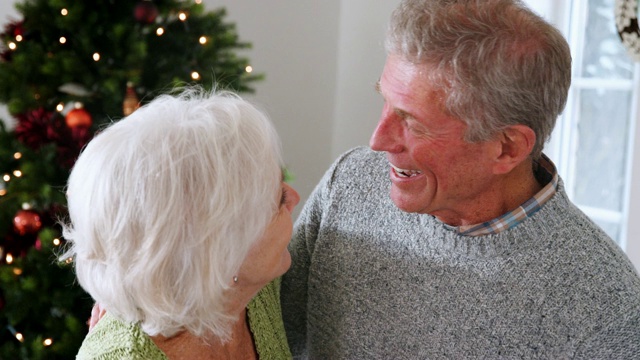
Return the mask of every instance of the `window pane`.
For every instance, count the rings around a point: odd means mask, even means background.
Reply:
[[[614,16],[614,6],[615,0],[589,0],[584,43],[583,47],[582,72],[580,76],[588,78],[629,79],[633,79],[633,63],[628,56],[624,47],[621,42],[617,33]]]
[[[626,175],[625,171],[631,95],[630,91],[602,90],[580,90],[580,108],[578,122],[578,141],[575,172],[576,182],[574,200],[579,204],[615,211],[622,211],[623,197]]]

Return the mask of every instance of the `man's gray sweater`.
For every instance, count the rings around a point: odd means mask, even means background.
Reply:
[[[367,148],[357,148],[343,155],[325,175],[306,204],[297,223],[291,246],[293,265],[284,278],[281,295],[285,325],[294,356],[322,359],[379,359],[564,358],[617,359],[640,358],[640,278],[626,256],[613,241],[569,200],[560,181],[557,194],[532,216],[513,228],[497,234],[475,237],[463,236],[431,216],[402,212],[389,199],[388,164],[383,154],[375,153]]]

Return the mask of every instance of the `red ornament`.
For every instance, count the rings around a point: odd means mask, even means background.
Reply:
[[[137,3],[134,9],[134,16],[137,21],[144,24],[150,24],[154,23],[159,13],[158,9],[154,3],[150,1],[146,0],[145,1],[141,1]]]
[[[21,36],[25,35],[24,22],[24,20],[17,20],[13,19],[15,20],[11,20],[5,25],[4,30],[0,35],[0,36],[4,37],[7,36],[15,38],[17,36]]]
[[[13,220],[14,228],[17,233],[22,236],[30,234],[34,234],[40,230],[42,226],[42,222],[38,213],[32,210],[21,210],[16,213]]]
[[[59,132],[61,127],[64,127],[59,118],[57,120],[55,113],[47,111],[42,107],[37,109],[28,111],[22,114],[16,116],[17,122],[15,130],[16,137],[24,144],[33,149],[39,149],[41,146],[54,140],[55,134]]]
[[[72,110],[66,115],[65,119],[66,123],[69,128],[86,127],[90,127],[92,123],[92,119],[90,114],[83,108],[77,108]]]
[[[13,28],[13,33],[14,37],[21,36],[23,36],[25,32],[24,29],[24,21],[19,21],[18,24],[17,22]]]
[[[4,31],[0,34],[0,38],[14,38],[18,36],[23,36],[21,37],[26,38],[26,33],[24,27],[24,20],[12,20],[4,27]],[[13,51],[6,47],[0,52],[0,60],[7,62],[11,62],[13,55]]]

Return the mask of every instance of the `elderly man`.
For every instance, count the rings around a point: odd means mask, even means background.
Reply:
[[[282,291],[283,310],[290,343],[295,356],[326,359],[501,358],[640,358],[640,278],[620,248],[569,200],[554,166],[541,150],[566,102],[572,64],[568,45],[559,32],[516,0],[405,0],[393,14],[386,44],[388,57],[377,87],[386,104],[368,148],[355,148],[339,158],[322,179],[299,217],[291,247],[293,266],[284,279]]]

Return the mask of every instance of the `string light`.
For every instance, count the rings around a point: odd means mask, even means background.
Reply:
[[[0,196],[2,196],[6,195],[7,191],[4,189],[0,189]]]
[[[39,93],[35,93],[37,94],[34,94],[34,99],[39,100],[41,96]]]
[[[62,8],[64,9],[61,9],[61,15],[65,16],[68,15],[68,10],[66,8]]]
[[[23,155],[19,152],[15,152],[17,153],[14,153],[13,157],[15,158],[13,159],[19,160],[22,156]]]
[[[157,36],[162,36],[164,33],[164,29],[161,27],[159,27],[156,31]]]
[[[14,50],[18,47],[17,46],[14,42],[10,42],[9,41],[8,46],[10,50]]]
[[[251,73],[253,70],[252,66],[246,66],[245,70],[247,73]]]
[[[24,338],[22,334],[20,333],[16,333],[15,336],[18,341],[23,342],[24,342]]]
[[[195,0],[195,3],[199,5],[200,4],[202,3],[202,0]]]
[[[199,73],[194,71],[194,72],[191,73],[191,76],[193,80],[197,80],[200,79],[200,75]]]
[[[184,12],[180,12],[178,15],[179,20],[185,22],[187,18],[187,14]]]
[[[13,173],[14,176],[18,178],[22,176],[22,172],[19,170],[14,170]]]
[[[93,60],[97,62],[98,61],[100,60],[100,54],[96,52],[96,53],[93,54]]]
[[[56,107],[56,109],[58,112],[62,112],[64,109],[64,105],[63,103],[59,103]]]
[[[208,39],[204,36],[201,36],[199,39],[199,43],[203,45],[206,44],[207,40]]]
[[[21,42],[23,39],[22,35],[16,35],[15,39],[16,39],[17,42]]]
[[[5,259],[7,264],[11,264],[13,261],[13,256],[9,253],[8,252]]]
[[[11,178],[9,174],[5,174],[4,176],[3,174],[3,179],[5,182],[9,182]]]
[[[22,274],[22,269],[18,268],[14,268],[13,271],[14,274],[18,276]]]
[[[67,40],[65,37],[61,37],[60,36],[59,41],[61,44],[65,44]]]
[[[51,345],[52,345],[53,341],[51,338],[48,338],[43,341],[43,345],[47,347]]]

